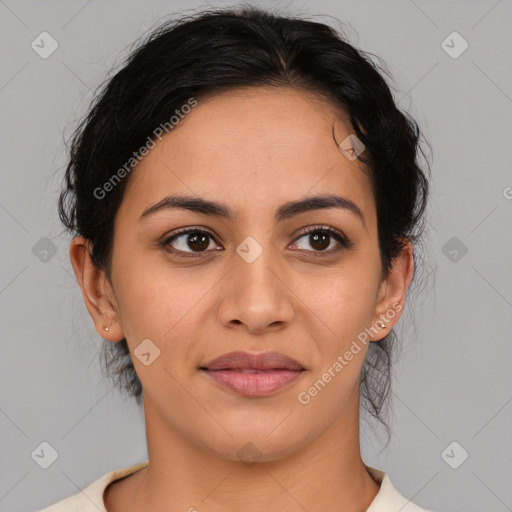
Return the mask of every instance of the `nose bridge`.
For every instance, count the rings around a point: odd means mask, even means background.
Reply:
[[[273,247],[270,240],[268,233],[262,233],[255,236],[248,235],[236,248],[236,257],[234,257],[234,263],[235,281],[241,286],[247,288],[247,291],[252,291],[266,294],[275,289],[280,288],[279,280],[275,277],[276,269],[280,266]]]
[[[239,243],[233,256],[232,263],[232,268],[228,286],[224,291],[219,309],[219,318],[225,326],[242,323],[252,332],[263,331],[268,325],[288,323],[293,315],[293,309],[290,298],[287,293],[287,288],[283,283],[285,276],[279,276],[283,268],[278,252],[274,250],[269,234],[261,230],[254,236],[248,236]]]

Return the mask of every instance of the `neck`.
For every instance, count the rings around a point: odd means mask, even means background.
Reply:
[[[144,402],[149,461],[149,466],[133,475],[132,485],[119,486],[118,491],[125,497],[114,501],[120,503],[124,498],[124,511],[135,510],[142,512],[153,510],[165,510],[169,512],[203,510],[210,512],[223,512],[242,509],[246,512],[260,512],[264,510],[278,510],[282,512],[324,510],[359,512],[368,508],[381,487],[368,472],[361,458],[359,444],[359,425],[358,420],[359,402],[357,396],[352,405],[347,404],[344,413],[320,436],[289,454],[270,460],[261,460],[253,464],[222,457],[207,450],[180,433],[169,428],[169,424],[156,411],[153,404],[145,397]],[[108,512],[116,512],[112,491],[109,498],[111,506],[105,498]]]

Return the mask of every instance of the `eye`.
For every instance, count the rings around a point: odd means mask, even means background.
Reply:
[[[298,247],[311,252],[317,252],[319,256],[325,255],[323,253],[331,254],[343,249],[350,249],[353,245],[342,233],[335,229],[327,226],[313,226],[302,232],[302,235],[296,240],[306,239],[306,245],[308,244],[316,250],[311,251],[306,247]],[[330,245],[333,239],[339,243],[337,247],[326,250]],[[297,245],[297,241],[295,241],[293,245]]]
[[[208,249],[212,249],[211,243],[214,239],[213,234],[206,230],[195,227],[183,228],[177,231],[160,243],[161,246],[167,248],[170,252],[179,257],[198,257],[203,255]],[[300,237],[295,241],[293,245],[297,246],[297,240],[308,237],[306,243],[313,247],[313,251],[303,247],[297,247],[301,250],[305,250],[308,252],[318,253],[316,256],[328,255],[344,249],[352,248],[353,244],[339,231],[327,226],[316,225],[303,230]],[[333,240],[338,241],[338,246],[327,250]],[[220,248],[214,245],[213,249],[219,250]]]
[[[206,230],[192,227],[194,228],[184,228],[179,230],[165,240],[160,244],[165,247],[170,247],[170,251],[176,255],[182,257],[196,257],[195,252],[199,256],[210,248],[210,243],[213,239],[213,235]],[[174,244],[177,240],[178,243]]]

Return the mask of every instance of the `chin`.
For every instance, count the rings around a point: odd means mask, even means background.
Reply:
[[[272,433],[272,428],[266,428],[261,432],[255,432],[253,428],[249,433],[246,428],[239,432],[234,432],[233,429],[229,430],[233,437],[227,435],[218,440],[211,437],[204,440],[203,447],[211,453],[221,458],[232,461],[239,461],[249,466],[259,462],[268,462],[281,460],[295,453],[308,443],[307,435],[303,438],[295,438],[291,436],[289,431],[276,429]]]

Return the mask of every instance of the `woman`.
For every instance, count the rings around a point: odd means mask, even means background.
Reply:
[[[74,235],[69,256],[97,331],[115,351],[108,362],[120,386],[143,402],[149,460],[106,474],[83,491],[49,507],[42,512],[71,510],[120,512],[177,511],[322,511],[419,512],[424,510],[401,495],[384,472],[363,464],[359,441],[360,406],[381,421],[388,394],[393,328],[400,318],[415,271],[413,251],[421,236],[429,181],[417,163],[420,133],[416,123],[399,111],[377,66],[326,25],[275,15],[255,8],[206,11],[160,27],[130,57],[122,69],[108,81],[74,138],[59,207],[60,218]]]

